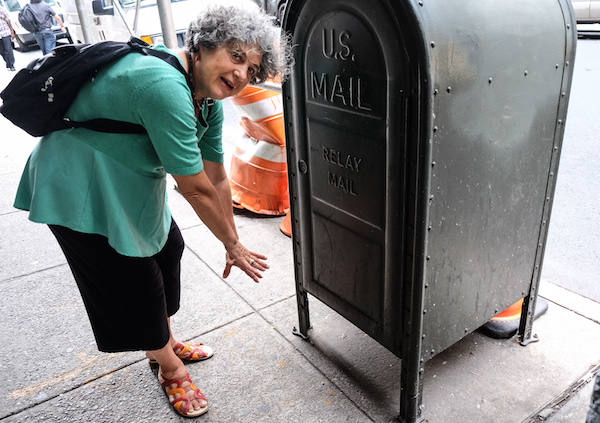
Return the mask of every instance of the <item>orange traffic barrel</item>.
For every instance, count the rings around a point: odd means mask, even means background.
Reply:
[[[505,339],[510,338],[515,335],[519,327],[522,309],[523,299],[521,299],[491,319],[479,329],[483,334],[495,339]],[[548,307],[548,302],[543,298],[538,296],[535,309],[534,319],[536,319],[547,311]]]
[[[289,210],[289,199],[287,181],[286,161],[285,150],[279,146],[263,141],[257,141],[244,136],[236,145],[232,157],[229,177],[233,204],[259,214],[272,215],[285,215]]]
[[[289,212],[289,197],[288,193],[284,127],[281,94],[270,90],[249,86],[244,89],[240,94],[231,98],[232,103],[240,115],[240,124],[246,135],[237,140],[232,157],[229,175],[230,184],[234,206],[247,209],[256,213],[268,215],[283,215]]]
[[[248,136],[254,139],[264,141],[283,146],[285,145],[285,139],[283,115],[282,95],[274,91],[256,87],[248,86],[237,95],[231,98],[232,102],[241,116],[240,124]]]
[[[292,211],[288,212],[283,220],[280,225],[280,229],[282,233],[283,233],[289,237],[291,237],[292,233],[291,224],[291,212]]]

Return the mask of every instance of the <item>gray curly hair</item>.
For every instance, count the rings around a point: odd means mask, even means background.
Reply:
[[[256,46],[263,54],[259,71],[252,79],[251,83],[260,83],[279,76],[282,82],[288,77],[293,59],[291,49],[290,36],[282,31],[279,42],[277,42],[276,30],[272,18],[257,9],[251,9],[243,7],[218,5],[209,7],[190,23],[186,35],[186,48],[191,52],[198,52],[201,46],[209,51],[220,46],[236,49],[246,46]]]

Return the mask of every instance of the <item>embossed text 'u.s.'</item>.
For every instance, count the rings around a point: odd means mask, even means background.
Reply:
[[[310,81],[312,98],[324,100],[327,102],[353,108],[357,110],[368,111],[372,110],[369,104],[364,101],[364,94],[366,85],[359,75],[352,75],[352,76],[341,74],[330,75],[326,73],[318,73],[312,70],[310,73]],[[325,58],[330,59],[344,61],[349,60],[355,63],[356,57],[352,50],[351,43],[351,33],[345,30],[338,33],[335,29],[330,29],[324,28],[322,35],[322,53]]]

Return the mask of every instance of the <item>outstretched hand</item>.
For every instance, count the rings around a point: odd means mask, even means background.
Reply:
[[[238,241],[233,248],[227,250],[226,255],[226,262],[223,274],[223,278],[227,278],[229,275],[233,266],[239,267],[242,270],[251,278],[258,283],[260,278],[262,278],[262,272],[263,272],[270,267],[263,261],[268,258],[265,256],[248,250]]]

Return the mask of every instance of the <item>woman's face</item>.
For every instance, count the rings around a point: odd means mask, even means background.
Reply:
[[[200,53],[195,56],[194,63],[194,80],[197,98],[209,97],[216,100],[220,100],[237,94],[246,87],[259,70],[262,56],[258,49],[251,46],[245,46],[234,48],[220,46],[212,50],[206,50],[201,48]]]

